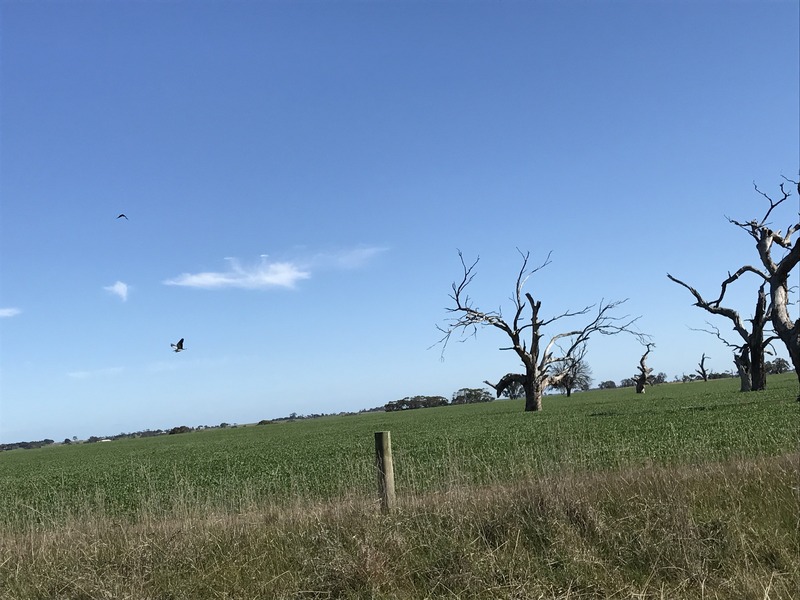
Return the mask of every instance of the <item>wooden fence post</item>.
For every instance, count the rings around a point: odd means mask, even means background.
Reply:
[[[381,501],[381,508],[383,513],[387,514],[391,512],[395,503],[395,490],[393,466],[391,447],[390,431],[375,432],[375,438],[376,460],[379,492]]]

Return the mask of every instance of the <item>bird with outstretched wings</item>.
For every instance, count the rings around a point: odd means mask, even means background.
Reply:
[[[176,353],[184,350],[184,338],[181,338],[177,343],[177,344],[174,343],[170,344]]]

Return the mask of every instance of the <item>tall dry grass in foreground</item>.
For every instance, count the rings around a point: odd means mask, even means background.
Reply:
[[[796,598],[800,587],[800,538],[798,534],[800,454],[688,466],[650,466],[616,471],[531,477],[511,485],[453,486],[437,492],[405,493],[395,514],[382,516],[372,498],[359,497],[279,506],[255,502],[228,513],[193,496],[167,512],[144,508],[136,518],[110,517],[97,512],[58,522],[8,529],[0,535],[0,597],[4,599],[177,599],[234,598],[697,598],[760,599]]]

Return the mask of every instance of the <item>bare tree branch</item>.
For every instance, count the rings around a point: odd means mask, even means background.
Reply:
[[[667,277],[674,282],[686,288],[694,296],[697,301],[694,305],[702,308],[710,313],[724,316],[732,321],[735,329],[743,339],[747,340],[749,333],[745,327],[744,324],[737,311],[729,308],[718,306],[724,295],[726,285],[733,279],[730,276],[723,285],[723,290],[718,300],[711,302],[706,301],[696,289],[668,273]]]
[[[710,323],[706,322],[711,329],[689,328],[690,330],[695,331],[707,333],[713,335],[728,347],[733,349],[740,350],[745,344],[733,344],[727,341],[721,334],[718,328]]]

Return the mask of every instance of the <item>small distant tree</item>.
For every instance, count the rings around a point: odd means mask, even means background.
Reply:
[[[460,404],[466,404],[486,402],[490,402],[494,399],[491,393],[484,388],[462,388],[452,394],[451,404],[455,405]]]
[[[624,388],[627,387],[633,387],[637,384],[634,378],[625,378],[620,381],[620,387]]]
[[[68,445],[72,443],[72,442],[69,438],[65,438],[63,444]]]
[[[174,427],[168,431],[168,435],[173,435],[187,433],[191,432],[193,430],[189,427],[184,425],[180,426]]]
[[[656,376],[651,375],[649,383],[652,385],[656,385],[666,383],[667,379],[667,375],[663,372],[659,372]]]
[[[516,399],[524,397],[525,393],[523,385],[517,381],[511,381],[502,392],[501,396],[511,399]],[[491,383],[484,381],[491,387],[492,385]]]
[[[577,390],[586,391],[591,387],[592,377],[592,371],[586,360],[586,346],[584,345],[576,351],[574,359],[570,362],[566,363],[555,369],[556,377],[560,376],[559,383],[552,387],[562,390],[570,398],[572,390]]]
[[[790,364],[784,359],[780,357],[776,357],[773,361],[769,361],[765,364],[768,374],[780,374],[788,372],[790,369]]]
[[[617,386],[615,382],[611,380],[606,380],[608,381],[604,381],[599,384],[599,389],[613,389],[617,387]]]
[[[448,405],[448,400],[441,396],[427,396],[417,395],[419,396],[408,397],[387,403],[384,407],[385,412],[390,412],[424,408],[442,406]]]

